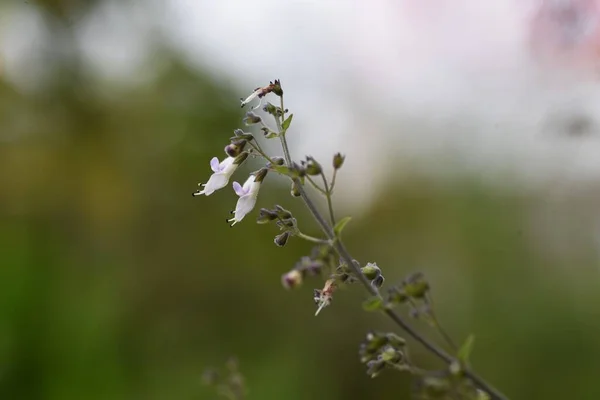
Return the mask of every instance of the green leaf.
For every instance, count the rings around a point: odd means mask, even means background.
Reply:
[[[458,352],[457,356],[460,361],[466,364],[467,364],[474,345],[474,342],[475,338],[472,334],[468,336],[468,337],[458,351]]]
[[[282,124],[282,130],[283,132],[287,131],[287,130],[291,124],[293,116],[293,114],[290,114],[288,118],[286,118]]]
[[[347,216],[349,217],[346,217],[337,222],[334,228],[334,230],[335,236],[339,238],[341,234],[342,231],[346,225],[351,219],[351,217]]]
[[[363,302],[363,309],[366,311],[374,311],[379,310],[383,308],[383,301],[380,297],[376,296],[370,298]]]

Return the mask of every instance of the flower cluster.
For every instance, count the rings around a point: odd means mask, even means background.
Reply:
[[[365,340],[359,345],[359,351],[360,361],[367,365],[367,374],[372,377],[376,377],[382,371],[387,368],[392,368],[404,371],[410,371],[411,368],[407,354],[406,343],[404,339],[392,333],[369,332],[366,336]]]
[[[429,283],[421,272],[417,272],[408,276],[399,284],[388,289],[387,303],[390,307],[397,304],[407,304],[411,307],[410,312],[413,317],[423,317],[433,323],[434,317],[430,299],[428,294],[430,289]]]
[[[250,174],[243,184],[233,181],[232,187],[239,200],[227,221],[232,227],[242,221],[255,208],[262,183],[270,171],[288,178],[291,182],[290,194],[304,203],[321,229],[321,236],[311,236],[302,231],[292,212],[279,205],[269,208],[261,208],[255,221],[259,224],[274,224],[280,231],[272,240],[277,247],[285,247],[292,237],[312,242],[314,246],[310,254],[300,258],[293,268],[281,276],[282,285],[287,289],[299,288],[307,277],[323,277],[325,281],[321,289],[313,289],[313,299],[317,308],[315,316],[332,303],[334,294],[341,285],[361,282],[370,296],[363,304],[364,310],[382,312],[389,316],[398,326],[446,363],[447,369],[439,371],[426,371],[418,368],[410,362],[404,339],[392,333],[369,332],[359,350],[361,362],[366,364],[368,376],[375,377],[385,369],[405,370],[418,378],[413,389],[418,398],[435,398],[482,399],[490,392],[496,400],[506,399],[470,371],[468,359],[472,346],[472,337],[459,349],[442,328],[435,316],[429,293],[430,285],[421,273],[413,274],[388,290],[387,297],[380,292],[385,280],[380,267],[372,262],[362,265],[351,257],[342,240],[341,234],[351,217],[335,218],[332,199],[338,171],[345,163],[345,156],[337,152],[332,159],[333,174],[327,177],[322,164],[310,155],[296,163],[291,157],[286,137],[294,116],[283,105],[283,91],[278,79],[266,86],[257,88],[246,98],[241,100],[242,107],[259,98],[259,103],[245,114],[242,122],[247,126],[254,126],[262,131],[264,139],[279,139],[283,156],[269,156],[252,134],[237,128],[224,150],[226,157],[221,161],[216,156],[209,162],[213,173],[193,196],[210,195],[226,186],[237,169],[250,157],[262,159],[265,166]],[[393,308],[399,304],[409,304],[412,316],[425,318],[441,335],[455,354],[450,355],[421,335]],[[269,93],[279,97],[280,106],[267,102],[262,111],[275,120],[275,127],[269,126],[262,117],[255,112]],[[309,186],[327,201],[328,216],[322,215],[304,187]],[[237,379],[219,386],[229,397],[239,393]],[[216,375],[209,375],[213,383],[217,381]]]
[[[192,195],[197,196],[203,195],[208,196],[228,185],[229,181],[234,173],[238,168],[248,157],[250,152],[244,150],[248,142],[248,139],[253,140],[252,135],[247,134],[240,130],[235,130],[235,136],[230,139],[230,144],[225,147],[226,158],[221,163],[217,157],[211,158],[210,165],[213,173],[205,184],[199,183],[203,188]],[[246,215],[252,211],[256,204],[257,199],[260,187],[269,170],[268,168],[262,168],[249,176],[243,185],[235,181],[232,185],[234,191],[239,197],[235,209],[230,212],[234,216],[226,221],[233,226],[243,220]]]

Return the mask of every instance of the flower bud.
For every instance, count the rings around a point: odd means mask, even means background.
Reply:
[[[259,215],[257,218],[257,223],[259,224],[263,224],[271,222],[277,219],[278,218],[277,213],[274,212],[270,210],[263,208],[262,207],[259,211]]]
[[[281,108],[276,106],[271,103],[267,102],[267,104],[263,107],[263,111],[264,111],[276,117],[281,117],[283,114]]]
[[[252,111],[248,111],[245,116],[243,120],[244,123],[249,126],[250,125],[256,124],[261,122],[262,121],[261,117],[256,114]]]
[[[250,141],[254,139],[253,135],[249,133],[247,133],[240,129],[236,129],[235,131],[234,129],[234,137],[230,138],[233,141],[242,139],[245,140]]]
[[[376,288],[379,289],[383,284],[385,279],[384,278],[381,274],[371,281],[371,285]]]
[[[254,179],[255,182],[262,182],[267,174],[268,173],[268,169],[266,168],[262,168],[257,172],[256,173]]]
[[[294,269],[282,275],[282,285],[287,289],[292,289],[298,287],[302,284],[303,279],[302,275],[300,271]]]
[[[291,186],[291,190],[290,192],[293,197],[297,197],[301,196],[301,194],[299,188],[299,184],[297,181],[293,181]]]
[[[265,138],[269,139],[279,137],[279,133],[272,130],[265,126],[264,125],[261,129],[261,130],[263,133]]]
[[[340,169],[342,166],[344,162],[345,158],[345,156],[340,153],[336,153],[333,158],[333,165],[334,169]]]
[[[388,345],[383,348],[380,355],[380,359],[387,362],[397,363],[398,362],[403,358],[401,353],[391,346]]]
[[[367,265],[361,268],[362,273],[364,274],[366,278],[370,280],[374,280],[375,279],[381,275],[381,271],[379,267],[378,267],[376,263],[367,263]]]
[[[292,178],[297,177],[301,178],[305,176],[306,175],[306,171],[304,167],[295,162],[292,162],[292,164],[289,169],[290,169],[291,175]]]
[[[425,296],[429,289],[429,284],[425,279],[422,273],[414,273],[406,278],[404,281],[404,290],[407,295],[414,298],[421,298]]]
[[[275,94],[280,97],[283,95],[283,91],[279,80],[277,79],[273,81],[275,82],[270,82],[271,91]]]
[[[241,140],[237,140],[233,142],[225,147],[225,151],[229,157],[236,157],[243,151],[247,141],[243,139]]]
[[[282,157],[272,157],[271,160],[274,164],[280,166],[284,165],[285,161]]]
[[[275,205],[275,212],[277,213],[278,217],[285,220],[286,219],[292,218],[293,216],[291,212],[285,209],[281,206],[279,205]]]
[[[274,242],[278,247],[284,247],[292,233],[288,232],[290,231],[286,231],[280,234],[275,237]]]
[[[405,302],[408,300],[408,296],[405,294],[403,290],[395,286],[391,288],[390,288],[388,292],[388,295],[387,302],[393,304],[400,304]]]
[[[372,360],[367,363],[367,375],[368,375],[372,378],[374,378],[382,372],[385,367],[385,362],[382,360]]]
[[[322,168],[320,164],[315,160],[311,157],[307,157],[307,162],[305,168],[307,174],[312,176],[321,174],[322,172]]]
[[[283,220],[279,219],[277,220],[276,225],[282,229],[290,228],[294,228],[296,226],[296,222],[297,222],[295,218],[291,218]]]

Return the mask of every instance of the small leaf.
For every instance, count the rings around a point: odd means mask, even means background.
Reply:
[[[282,124],[282,130],[283,132],[287,131],[287,130],[291,124],[293,116],[293,114],[290,114],[288,118],[286,118]]]
[[[468,337],[458,351],[457,355],[459,360],[463,363],[467,364],[474,345],[474,341],[475,337],[471,333]]]
[[[342,219],[335,225],[334,230],[335,236],[339,238],[341,234],[342,231],[348,222],[350,222],[351,218],[349,216]]]
[[[383,308],[383,301],[380,297],[376,296],[370,298],[363,302],[363,309],[366,311],[375,311]]]

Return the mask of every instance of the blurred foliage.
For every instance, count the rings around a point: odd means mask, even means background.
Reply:
[[[221,151],[242,117],[237,101],[241,92],[187,65],[167,50],[155,56],[165,66],[154,80],[129,88],[87,80],[76,55],[63,61],[42,91],[25,92],[3,80],[0,86],[0,399],[213,399],[215,393],[201,385],[202,371],[234,354],[239,358],[251,399],[377,399],[408,398],[410,383],[405,375],[388,372],[371,381],[358,360],[358,346],[367,329],[394,330],[384,316],[362,312],[360,305],[365,296],[359,288],[338,292],[334,304],[315,319],[311,290],[322,282],[310,282],[298,291],[286,293],[279,279],[311,246],[292,240],[284,250],[272,244],[275,232],[248,220],[231,230],[224,222],[236,199],[226,190],[204,199],[190,197],[198,182],[209,177],[208,160]],[[416,269],[427,273],[439,317],[459,342],[473,332],[477,339],[471,358],[474,368],[513,399],[600,399],[596,376],[600,369],[598,260],[591,241],[581,243],[566,257],[549,257],[543,246],[534,246],[531,219],[544,202],[543,196],[522,195],[516,187],[499,190],[472,176],[442,185],[417,175],[382,194],[369,210],[353,218],[343,235],[357,260],[378,262],[390,284]],[[300,201],[289,197],[289,187],[271,180],[258,202],[269,208],[276,200],[308,224]],[[49,1],[45,4],[59,19],[69,15],[72,2]],[[410,351],[422,364],[438,365],[415,344]]]

